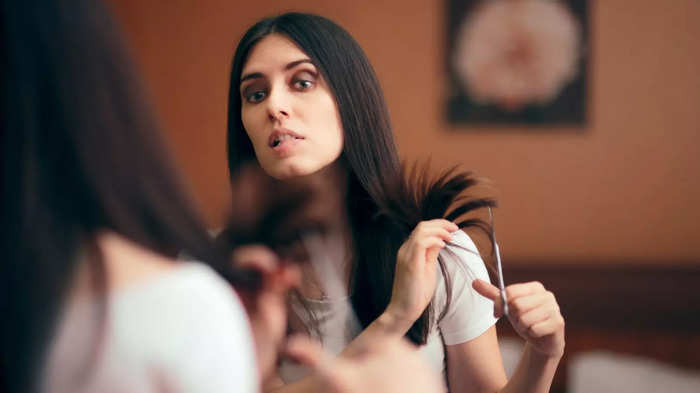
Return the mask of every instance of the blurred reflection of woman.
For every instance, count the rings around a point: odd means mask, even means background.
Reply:
[[[258,392],[258,376],[252,340],[244,309],[230,286],[205,264],[175,260],[180,251],[219,267],[227,263],[213,248],[207,231],[190,203],[163,149],[154,120],[136,81],[111,19],[98,0],[54,1],[2,1],[3,96],[2,107],[2,215],[1,309],[0,392]],[[230,273],[233,283],[244,277],[235,271]]]

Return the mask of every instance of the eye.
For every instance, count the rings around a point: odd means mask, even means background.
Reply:
[[[267,97],[267,92],[263,90],[255,90],[257,91],[247,92],[245,94],[245,100],[250,103],[256,103],[260,102],[265,99],[266,95]]]
[[[316,80],[316,75],[310,71],[306,70],[302,70],[295,75],[292,81],[292,85],[295,89],[299,91],[303,91],[308,90],[314,87]]]
[[[294,87],[298,89],[299,90],[307,90],[313,87],[314,82],[310,80],[300,79],[295,81],[294,82]]]

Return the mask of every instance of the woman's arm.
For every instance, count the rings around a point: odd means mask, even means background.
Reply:
[[[451,393],[474,392],[497,392],[506,384],[507,380],[499,349],[495,326],[492,326],[478,337],[461,344],[444,346],[447,366],[447,376]]]
[[[437,280],[437,257],[440,252],[452,238],[452,234],[459,229],[454,223],[441,219],[420,222],[398,251],[396,272],[392,290],[392,297],[387,309],[342,351],[341,356],[345,357],[352,356],[366,348],[368,343],[375,343],[379,340],[386,341],[399,341],[403,337],[430,302],[435,291]],[[281,386],[277,383],[266,384],[266,387],[272,386],[276,388],[264,389],[265,392],[288,393],[319,391],[317,382],[308,377],[295,382]]]
[[[512,392],[548,392],[559,361],[557,357],[553,358],[542,355],[535,351],[530,344],[526,344],[520,361],[512,377],[507,380],[499,350],[495,327],[492,327],[479,337],[468,342],[446,347],[447,368],[448,378],[451,393]]]
[[[324,352],[318,344],[304,337],[297,337],[292,339],[287,348],[287,354],[293,357],[310,368],[318,383],[316,392],[351,393],[381,392],[386,393],[440,393],[445,391],[444,383],[440,375],[429,367],[411,345],[403,339],[389,341],[381,340],[374,342],[367,342],[368,345],[353,356],[334,357]]]
[[[317,375],[310,375],[292,383],[285,384],[283,380],[277,375],[276,375],[263,382],[261,390],[265,393],[304,393],[308,392],[323,393],[329,392],[326,385],[323,382]]]
[[[400,342],[414,321],[403,320],[396,317],[391,312],[385,312],[371,324],[342,351],[340,356],[345,357],[353,357],[357,356],[367,348],[379,340],[383,342],[392,341]],[[315,376],[311,375],[294,382],[285,384],[279,376],[273,377],[263,383],[263,391],[266,393],[293,393],[326,392],[326,386],[321,379]]]
[[[553,378],[560,360],[562,356],[546,356],[536,351],[530,343],[527,343],[520,361],[516,370],[506,385],[500,392],[507,393],[549,392],[551,387]]]
[[[509,309],[508,318],[518,334],[526,340],[526,345],[517,368],[512,377],[506,381],[498,345],[495,327],[491,327],[482,335],[470,341],[460,344],[446,347],[448,377],[451,392],[464,393],[484,392],[521,393],[544,393],[549,391],[556,369],[563,354],[564,346],[564,322],[553,294],[547,291],[538,283],[513,284],[506,289]],[[498,288],[480,280],[476,280],[473,285],[475,290],[484,296],[494,301],[494,313],[500,317],[503,308],[500,302]]]

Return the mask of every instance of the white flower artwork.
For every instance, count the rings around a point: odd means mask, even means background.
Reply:
[[[567,2],[555,0],[483,0],[478,2],[470,1],[451,1],[450,6],[454,8],[463,7],[460,17],[452,21],[451,52],[448,60],[454,99],[449,108],[451,120],[462,122],[477,121],[499,123],[499,115],[503,122],[535,122],[548,123],[547,106],[563,106],[557,100],[569,100],[563,104],[573,115],[569,122],[580,123],[585,104],[585,63],[584,36],[581,19],[585,16],[585,1],[573,1],[569,3],[578,3],[579,13],[583,2],[584,15],[576,15]],[[548,120],[566,123],[561,109]],[[489,118],[477,113],[481,108],[488,113]],[[451,15],[460,14],[458,10],[451,10]],[[561,94],[569,87],[568,95]]]

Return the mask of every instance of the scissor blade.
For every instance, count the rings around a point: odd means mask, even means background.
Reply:
[[[494,244],[494,249],[496,257],[498,276],[498,283],[500,291],[500,297],[503,305],[503,309],[504,315],[508,316],[508,308],[507,299],[502,269],[502,264],[501,260],[500,251],[496,238],[494,228],[494,222],[493,215],[491,207],[488,208],[490,221],[492,232],[492,236]]]
[[[508,315],[508,306],[506,293],[504,281],[503,277],[501,260],[500,255],[500,251],[497,243],[494,240],[495,251],[497,263],[498,277],[498,283],[500,291],[500,297],[503,305],[503,309],[504,315]]]

